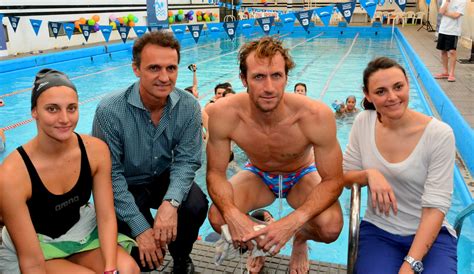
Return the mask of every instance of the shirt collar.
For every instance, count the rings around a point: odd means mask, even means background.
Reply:
[[[132,105],[138,108],[145,110],[147,110],[142,101],[140,95],[139,91],[140,81],[138,81],[132,85],[131,89],[132,89],[129,95],[127,102]],[[175,87],[168,97],[168,104],[169,102],[172,110],[176,105],[181,97],[178,91]]]

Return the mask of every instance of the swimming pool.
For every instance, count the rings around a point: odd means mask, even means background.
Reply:
[[[283,38],[297,65],[290,75],[287,90],[291,91],[296,82],[306,82],[309,97],[321,100],[329,105],[335,99],[343,100],[349,95],[355,95],[359,103],[362,96],[361,88],[362,71],[370,60],[377,56],[383,55],[393,58],[407,67],[409,65],[399,48],[399,42],[391,37],[389,30],[382,29],[375,35],[373,30],[362,28],[348,28],[352,30],[341,33],[339,29],[315,29],[309,34],[297,31]],[[0,161],[16,147],[26,142],[33,137],[36,131],[34,123],[30,122],[30,89],[36,72],[43,67],[51,67],[66,72],[74,82],[79,90],[80,110],[80,120],[76,131],[83,133],[90,133],[94,111],[101,97],[110,92],[126,87],[136,80],[130,65],[131,55],[130,51],[124,50],[98,57],[78,59],[27,69],[17,70],[0,74],[0,94],[7,104],[0,109],[0,128],[7,128],[7,152],[0,155]],[[187,41],[183,41],[180,70],[177,86],[183,88],[192,84],[192,73],[185,68],[191,63],[197,63],[198,67],[200,102],[202,106],[212,97],[214,85],[221,82],[230,82],[237,91],[245,90],[238,78],[237,52],[240,44],[249,39],[241,36],[234,41],[222,39],[215,40],[204,36],[196,47]],[[310,258],[333,263],[345,264],[347,255],[348,221],[350,192],[345,189],[340,198],[345,219],[343,231],[337,241],[329,245],[323,244],[312,244]],[[474,262],[470,253],[474,242],[474,229],[469,219],[465,225],[459,246],[459,273],[474,272]],[[411,92],[410,106],[424,113],[428,113],[414,76],[410,72]],[[351,119],[338,120],[338,136],[342,149],[346,146],[351,125]],[[455,189],[453,206],[447,217],[452,223],[455,216],[464,206],[460,197],[461,193]],[[196,181],[205,189],[205,168],[198,170]],[[211,230],[207,220],[199,234],[204,238]],[[245,160],[245,156],[241,151],[237,151],[235,160],[241,165]],[[269,208],[274,215],[278,217],[278,201]],[[282,215],[286,215],[290,210],[286,204]],[[285,248],[282,253],[289,254],[291,249]],[[361,200],[366,201],[365,191]],[[203,167],[207,164],[203,158]],[[365,202],[361,210],[365,211]],[[230,169],[229,176],[234,172]]]

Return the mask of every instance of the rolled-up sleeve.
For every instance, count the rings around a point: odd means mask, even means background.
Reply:
[[[452,130],[446,125],[442,124],[442,131],[432,138],[433,143],[429,145],[431,152],[427,157],[429,158],[428,172],[422,197],[422,207],[429,208],[436,208],[443,212],[446,215],[451,205],[453,189],[454,166],[455,160],[455,139]]]
[[[133,237],[135,237],[151,227],[150,226],[143,215],[139,210],[136,204],[133,196],[128,190],[128,185],[124,175],[124,168],[122,163],[123,153],[123,142],[121,137],[121,133],[117,126],[121,122],[115,121],[112,114],[99,106],[96,111],[93,123],[92,135],[101,139],[108,144],[110,150],[112,162],[112,182],[113,188],[115,209],[118,219],[127,223],[131,229]]]
[[[183,126],[183,133],[178,143],[173,152],[173,161],[170,170],[170,185],[164,199],[174,199],[181,202],[186,198],[194,180],[196,171],[201,167],[202,142],[201,122],[202,122],[201,110],[198,102],[194,100],[193,105],[193,109],[189,112],[192,116],[188,118],[188,122]]]

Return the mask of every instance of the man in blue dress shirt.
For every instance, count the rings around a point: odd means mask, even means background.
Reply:
[[[180,45],[170,32],[157,31],[146,34],[136,41],[133,47],[133,70],[139,80],[123,91],[109,95],[101,101],[97,108],[93,124],[93,135],[102,139],[109,145],[112,158],[112,178],[119,231],[135,238],[138,244],[138,250],[134,249],[132,253],[144,272],[158,268],[162,263],[167,245],[174,262],[174,273],[194,273],[194,266],[189,255],[198,236],[198,232],[206,217],[208,204],[206,196],[193,180],[197,169],[201,166],[202,137],[201,132],[201,112],[199,103],[189,92],[175,88],[180,58]],[[154,219],[149,208],[159,209]]]

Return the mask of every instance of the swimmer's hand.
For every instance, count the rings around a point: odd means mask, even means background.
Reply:
[[[273,255],[278,254],[283,246],[291,239],[297,231],[304,223],[299,222],[296,214],[291,214],[275,222],[269,224],[264,228],[257,231],[252,231],[244,236],[243,241],[257,240],[258,244],[258,248],[266,252],[269,252]]]
[[[258,224],[250,220],[249,216],[241,212],[237,209],[233,209],[226,213],[224,216],[225,223],[228,225],[229,231],[231,235],[232,241],[235,248],[247,248],[250,250],[252,250],[254,246],[251,241],[244,241],[242,240],[244,236],[254,231],[253,227]]]

